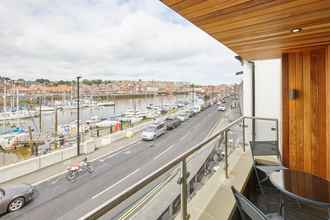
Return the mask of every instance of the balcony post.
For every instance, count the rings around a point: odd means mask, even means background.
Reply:
[[[229,177],[228,172],[228,130],[225,130],[225,175],[227,179]]]
[[[243,151],[244,153],[246,149],[245,148],[245,118],[243,118],[242,121],[242,131],[243,141],[242,139],[243,143]]]
[[[278,146],[279,144],[279,123],[277,119],[276,121],[276,139]]]
[[[187,179],[188,175],[187,168],[186,160],[185,158],[182,162],[182,166],[181,173],[182,177],[181,178],[181,204],[182,216],[182,220],[188,220],[189,218],[188,212],[187,210],[188,196]]]

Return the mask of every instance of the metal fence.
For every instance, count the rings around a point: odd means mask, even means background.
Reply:
[[[229,179],[229,156],[236,148],[238,144],[233,143],[233,135],[237,135],[238,132],[233,132],[234,130],[239,131],[240,129],[239,135],[241,135],[241,145],[244,152],[248,141],[255,142],[257,137],[256,130],[264,131],[265,127],[270,125],[261,126],[257,123],[262,121],[267,123],[270,122],[274,124],[270,129],[265,129],[271,131],[271,136],[267,137],[278,142],[279,138],[279,127],[278,119],[270,118],[252,117],[242,116],[231,122],[219,131],[209,137],[178,156],[157,170],[142,179],[115,196],[110,200],[106,202],[96,209],[80,218],[81,219],[96,219],[108,213],[147,185],[151,183],[159,177],[179,165],[181,166],[181,176],[179,182],[181,186],[181,210],[182,220],[188,220],[189,216],[187,207],[188,203],[188,188],[187,186],[189,173],[187,169],[187,162],[189,157],[209,144],[219,140],[219,146],[223,140],[224,144],[224,152],[223,153],[225,177]]]

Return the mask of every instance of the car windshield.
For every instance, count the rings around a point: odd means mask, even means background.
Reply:
[[[148,127],[143,131],[150,132],[154,132],[156,130],[155,127]]]

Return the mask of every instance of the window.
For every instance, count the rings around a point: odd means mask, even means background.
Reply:
[[[5,195],[5,191],[4,190],[0,188],[0,199],[2,199]]]

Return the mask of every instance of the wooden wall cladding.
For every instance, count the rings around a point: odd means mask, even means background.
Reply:
[[[330,180],[330,125],[329,121],[330,115],[330,79],[329,58],[330,50],[328,45],[324,47],[318,47],[303,49],[286,53],[282,55],[283,71],[283,159],[286,166],[293,169],[305,171]],[[289,94],[292,90],[298,90],[298,96],[294,99],[290,99]]]

